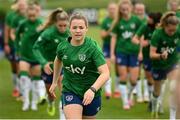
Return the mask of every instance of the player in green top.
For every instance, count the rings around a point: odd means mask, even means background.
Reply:
[[[147,21],[147,16],[145,10],[146,9],[144,4],[142,3],[136,3],[134,6],[134,14],[139,17],[140,20],[143,20],[141,21],[146,23]]]
[[[54,62],[54,69],[53,82],[49,91],[55,97],[54,91],[57,85],[58,77],[63,65],[64,73],[62,84],[63,86],[62,91],[62,95],[63,109],[65,113],[66,119],[95,119],[95,116],[100,109],[101,108],[101,104],[100,89],[103,85],[109,78],[109,72],[108,67],[105,61],[105,59],[101,50],[96,43],[92,38],[86,37],[86,33],[88,29],[88,22],[86,18],[80,14],[78,13],[71,16],[70,23],[70,30],[72,37],[69,37],[68,41],[63,41],[65,42],[60,43],[57,49],[57,55]]]
[[[52,85],[53,71],[53,67],[52,69],[54,58],[55,60],[56,53],[56,49],[59,43],[63,42],[64,41],[69,37],[68,20],[68,16],[66,12],[60,8],[55,10],[50,14],[50,15],[48,19],[44,25],[41,29],[44,30],[39,37],[34,46],[34,53],[37,59],[40,63],[43,69],[42,72],[42,77],[46,85],[46,89],[48,94],[48,103],[49,103],[47,111],[49,115],[53,116],[55,113],[54,99],[50,94],[48,90],[49,90],[51,83]],[[62,80],[62,75],[61,78]]]
[[[154,81],[154,88],[152,104],[153,112],[152,112],[155,117],[159,116],[158,115],[159,103],[159,98],[161,89],[161,85],[163,79],[164,81],[167,77],[170,81],[170,93],[171,91],[170,100],[170,119],[175,119],[176,108],[174,94],[175,82],[178,74],[177,65],[178,59],[177,52],[176,48],[177,50],[178,43],[180,36],[179,20],[178,19],[175,12],[168,12],[164,14],[160,21],[160,28],[154,31],[151,41],[150,54],[150,56],[152,60],[152,73]]]
[[[20,6],[24,5],[24,6],[26,5],[25,0],[19,0],[17,1],[11,6],[12,10],[11,11],[7,13],[5,20],[5,24],[4,45],[4,51],[7,57],[11,64],[12,72],[12,77],[14,85],[13,92],[12,96],[13,95],[15,97],[19,97],[20,93],[19,92],[20,88],[18,76],[18,58],[15,54],[15,47],[14,42],[10,37],[10,32],[12,28],[11,24],[14,17],[15,15],[16,17],[17,11],[22,11],[20,10],[24,11],[24,8],[20,7]]]
[[[116,3],[111,2],[113,3],[109,3],[108,7],[107,11],[108,9],[108,16],[105,18],[104,19],[101,25],[101,37],[103,41],[103,52],[106,59],[106,62],[109,68],[110,71],[111,67],[110,54],[110,40],[111,38],[109,28],[110,30],[111,24],[115,16],[117,7]],[[104,87],[105,87],[105,95],[108,100],[110,98],[112,93],[111,92],[111,77],[106,83]],[[117,87],[118,83],[116,82],[115,83],[115,90],[114,95],[118,96],[116,95],[120,94],[118,89],[118,85]],[[117,79],[115,79],[116,81],[117,81]]]
[[[11,38],[14,42],[16,38],[15,34],[16,30],[21,22],[22,21],[26,18],[25,17],[27,6],[26,0],[19,0],[21,1],[25,1],[23,2],[17,2],[19,3],[18,6],[18,11],[17,9],[16,14],[13,18],[11,24],[11,30],[10,33],[11,31],[10,36]]]
[[[147,96],[149,96],[147,86],[147,81],[146,79],[142,80],[141,76],[140,78],[142,71],[141,73],[141,68],[139,71],[139,76],[136,87],[133,91],[134,94],[137,94],[138,98],[137,96],[137,102],[141,103],[141,102],[145,101],[149,101],[149,97]],[[148,22],[147,21],[147,15],[145,9],[146,9],[144,4],[142,3],[137,2],[136,4],[135,2],[134,9],[134,14],[144,23]],[[143,95],[142,92],[142,84],[144,86]],[[141,60],[140,62],[140,68],[142,67]]]
[[[156,26],[159,22],[161,17],[161,14],[159,13],[149,13],[148,15],[148,19],[147,23],[144,23],[138,30],[132,40],[135,44],[140,44],[140,49],[138,57],[139,60],[142,61],[143,66],[145,73],[145,77],[148,81],[148,85],[145,85],[144,83],[144,90],[146,86],[148,90],[148,94],[146,94],[148,98],[152,96],[153,88],[153,80],[151,72],[152,67],[150,58],[149,54],[150,48],[150,42],[151,38]],[[138,97],[143,97],[138,95],[140,94],[137,94],[138,101],[142,100]],[[150,102],[149,106],[149,110],[151,110],[151,102]],[[149,99],[151,100],[151,98]],[[141,87],[141,84],[140,85]]]
[[[27,14],[27,19],[23,20],[19,25],[16,31],[16,41],[17,39],[16,47],[19,48],[19,52],[20,58],[19,64],[20,74],[19,72],[20,78],[20,83],[23,93],[23,105],[22,109],[23,111],[27,111],[29,108],[30,102],[29,97],[29,93],[31,89],[31,78],[32,80],[32,98],[31,109],[33,110],[37,110],[37,104],[39,96],[38,96],[40,92],[40,97],[44,96],[45,98],[45,88],[43,93],[40,91],[42,86],[41,87],[41,82],[43,82],[41,79],[41,71],[40,66],[38,62],[33,54],[32,50],[33,46],[39,35],[38,27],[42,24],[42,22],[39,18],[38,20],[38,5],[34,4],[35,3],[30,3],[29,5],[28,3]]]
[[[132,16],[131,10],[132,12],[132,4],[130,0],[121,0],[118,6],[120,7],[118,8],[119,14],[115,17],[117,17],[112,25],[113,31],[111,32],[115,33],[112,35],[111,44],[111,58],[114,62],[116,57],[116,61],[118,65],[118,72],[120,77],[120,81],[119,88],[121,92],[122,96],[123,106],[124,109],[130,109],[130,103],[132,106],[132,98],[130,97],[132,92],[132,91],[136,85],[136,82],[138,78],[139,72],[139,63],[138,59],[139,45],[134,44],[131,40],[133,36],[140,26],[141,24],[141,22],[139,18],[133,15]],[[129,95],[127,88],[126,83],[128,79],[128,74],[130,74],[131,88],[130,86]]]
[[[167,7],[168,11],[172,11],[176,12],[176,15],[180,21],[180,9],[178,9],[179,5],[179,0],[168,0],[167,5],[168,9]],[[178,48],[177,49],[180,54],[180,43],[179,41]]]

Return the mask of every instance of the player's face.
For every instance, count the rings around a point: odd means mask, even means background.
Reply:
[[[177,29],[177,25],[173,25],[169,24],[170,25],[165,26],[165,28],[164,28],[166,33],[170,36],[174,35],[174,33],[175,33]]]
[[[36,8],[32,8],[27,10],[27,15],[29,20],[34,21],[37,19],[38,15],[38,9]]]
[[[170,5],[170,7],[172,11],[176,11],[178,7],[178,4],[176,2],[172,2]]]
[[[85,21],[81,19],[75,19],[71,21],[70,30],[71,34],[73,39],[79,41],[79,40],[83,40],[84,36],[85,37],[87,30],[87,26],[85,25]]]
[[[24,14],[26,12],[27,6],[26,0],[19,0],[17,4],[18,5],[18,9],[21,14]]]
[[[64,33],[66,30],[68,25],[68,21],[64,20],[60,20],[56,22],[56,27],[58,28],[59,32]]]
[[[139,16],[144,15],[145,14],[145,10],[143,5],[136,5],[134,11],[135,14]]]
[[[108,7],[108,12],[109,16],[110,16],[114,17],[116,12],[117,7],[116,4],[110,4]]]
[[[120,13],[124,16],[128,16],[131,12],[131,6],[128,4],[122,4],[120,7]]]

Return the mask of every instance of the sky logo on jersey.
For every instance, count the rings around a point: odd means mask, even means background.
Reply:
[[[66,65],[65,69],[66,69],[74,74],[76,73],[79,74],[83,75],[86,67],[85,66],[81,68],[79,67],[74,67],[71,63],[70,67],[67,67]]]
[[[84,54],[79,54],[79,60],[82,62],[84,62],[86,58],[86,55]]]
[[[166,51],[170,54],[172,54],[175,50],[175,48],[171,47],[163,47],[162,49],[161,47],[161,52],[162,54],[165,50]]]
[[[124,31],[126,32],[122,33],[122,37],[125,39],[131,38],[133,35],[133,33],[132,32]]]

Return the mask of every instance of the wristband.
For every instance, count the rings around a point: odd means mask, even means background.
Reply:
[[[96,93],[97,92],[95,88],[91,86],[89,89],[93,92]]]

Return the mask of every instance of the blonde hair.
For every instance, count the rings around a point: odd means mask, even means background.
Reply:
[[[67,13],[61,8],[58,8],[52,12],[48,17],[48,18],[45,23],[41,28],[41,30],[43,30],[47,28],[55,23],[60,20],[64,21],[62,20],[64,20],[68,21],[69,17]]]
[[[167,26],[168,25],[178,25],[179,23],[179,21],[177,17],[176,18],[176,13],[171,11],[172,12],[167,12],[161,17],[160,22],[158,26],[159,28],[163,28]]]
[[[84,21],[87,28],[88,28],[88,21],[86,17],[80,13],[77,12],[77,13],[72,14],[71,18],[70,16],[70,21],[69,22],[71,27],[71,22],[75,19],[83,20]]]
[[[130,4],[128,5],[132,6],[132,4],[131,0],[120,0],[118,4],[118,10],[117,8],[115,19],[114,19],[110,28],[109,31],[112,31],[113,29],[121,18],[122,18],[122,13],[120,11],[122,5],[125,4]]]

